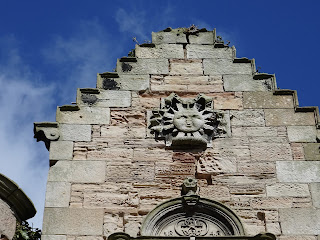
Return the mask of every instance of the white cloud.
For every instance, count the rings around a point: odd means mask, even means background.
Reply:
[[[18,48],[14,46],[17,42],[13,36],[0,37],[0,42],[2,46],[6,45],[6,52],[2,52],[1,58],[6,59],[6,63],[0,62],[0,112],[1,116],[0,127],[0,145],[1,157],[0,172],[15,181],[26,194],[33,202],[38,212],[35,217],[31,220],[35,227],[41,227],[45,193],[45,188],[48,169],[48,153],[44,146],[40,146],[33,137],[33,122],[38,121],[53,120],[53,104],[52,97],[54,85],[40,85],[41,79],[40,74],[33,72],[21,59]]]

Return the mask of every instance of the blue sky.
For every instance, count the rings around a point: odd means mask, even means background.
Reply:
[[[145,0],[125,1],[88,1],[80,0],[30,1],[0,0],[0,112],[1,116],[0,127],[0,148],[1,152],[0,171],[18,183],[35,204],[38,211],[36,217],[30,220],[36,227],[41,227],[44,202],[46,180],[48,169],[48,153],[43,143],[37,143],[33,137],[33,122],[46,121],[54,121],[56,106],[67,104],[75,101],[76,87],[95,87],[97,72],[113,71],[117,58],[124,56],[134,47],[133,36],[141,43],[151,40],[151,32],[167,28],[188,27],[193,24],[209,30],[216,28],[218,34],[237,48],[237,57],[255,58],[260,72],[275,73],[279,88],[298,90],[300,106],[320,106],[318,94],[320,84],[318,75],[320,50],[318,44],[320,40],[320,2],[308,0],[302,1],[267,1],[239,0],[209,1],[169,0],[149,1]]]

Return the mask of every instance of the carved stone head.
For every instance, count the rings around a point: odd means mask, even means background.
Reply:
[[[184,146],[189,145],[206,147],[211,146],[213,137],[218,135],[224,131],[221,122],[223,118],[223,114],[219,113],[213,111],[213,101],[210,97],[200,94],[194,99],[183,99],[174,93],[171,94],[171,95],[164,99],[161,109],[153,110],[150,119],[149,129],[151,129],[151,133],[155,134],[156,139],[164,139],[166,143],[166,146]]]

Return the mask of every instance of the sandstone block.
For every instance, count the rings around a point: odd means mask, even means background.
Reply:
[[[95,102],[95,106],[100,107],[107,107],[105,108],[114,107],[127,107],[131,106],[131,92],[129,91],[106,90],[104,90],[106,91],[101,90],[99,95],[97,95],[98,99],[96,103]]]
[[[222,78],[221,76],[217,76],[214,78],[209,78],[209,76],[197,76],[189,75],[185,75],[183,76],[166,76],[163,78],[163,82],[164,84],[177,85],[210,85],[218,83],[222,83]]]
[[[205,75],[212,74],[210,75],[229,74],[252,74],[253,70],[252,69],[251,63],[233,63],[233,59],[204,59],[203,61],[204,73]]]
[[[175,43],[187,43],[187,41],[185,33],[181,32],[172,31],[170,32],[152,32],[152,43],[156,44]]]
[[[279,222],[267,222],[266,225],[266,231],[275,235],[281,235],[281,228]]]
[[[59,107],[57,110],[56,117],[56,121],[60,123],[79,124],[109,124],[110,120],[110,109],[108,108],[90,107],[86,107],[82,106],[80,110],[76,111],[61,111]]]
[[[110,235],[113,233],[118,232],[123,232],[122,216],[120,219],[120,216],[117,214],[106,213],[104,217],[104,223],[103,227],[104,231],[104,236],[108,237]]]
[[[314,207],[319,208],[320,208],[320,184],[319,182],[317,183],[311,183],[310,186],[311,193],[313,204]]]
[[[0,229],[1,239],[5,239],[4,240],[7,238],[3,238],[2,235],[6,236],[8,239],[12,239],[14,237],[16,229],[16,218],[15,214],[7,203],[1,199],[0,200],[0,213],[1,211],[0,218]]]
[[[71,141],[52,141],[50,144],[50,148],[49,159],[52,160],[72,160],[73,154],[73,142]]]
[[[252,76],[252,74],[239,74],[235,75],[231,74],[231,75],[228,74],[223,76],[224,87],[225,91],[260,91],[258,92],[264,91],[268,91],[271,84],[271,79],[261,80],[254,80]]]
[[[314,113],[312,112],[295,112],[294,109],[265,109],[265,112],[266,126],[279,126],[306,125],[315,125]]]
[[[213,44],[214,42],[214,32],[210,31],[212,32],[201,32],[197,34],[199,35],[189,35],[189,43],[192,44]]]
[[[315,126],[289,126],[287,127],[288,137],[290,142],[316,142],[316,139],[317,131]]]
[[[280,162],[276,162],[277,176],[279,181],[282,182],[298,182],[302,183],[319,182],[320,180],[320,161],[278,161]]]
[[[232,109],[237,110],[242,109],[242,94],[234,93],[224,93],[218,94],[220,93],[217,93],[213,94],[206,94],[214,99],[214,109],[219,109],[223,110],[228,109]]]
[[[103,231],[103,221],[104,209],[94,209],[72,208],[46,208],[44,212],[44,218],[42,231],[44,235],[57,234],[82,235],[102,235]]]
[[[230,194],[229,189],[227,186],[219,185],[207,185],[209,186],[200,188],[200,190],[199,195],[200,193],[201,197],[212,199],[214,199],[218,201],[226,201],[230,200]]]
[[[166,59],[172,58],[176,58],[180,59],[184,58],[184,54],[183,45],[181,44],[161,44],[157,45],[154,45],[156,46],[151,48],[149,47],[141,47],[138,45],[136,45],[135,52],[136,57],[139,58],[168,58]]]
[[[151,83],[151,91],[154,92],[184,92],[188,91],[188,86],[186,85],[171,85],[167,84],[159,85],[152,85]]]
[[[187,52],[187,58],[191,59],[195,59],[199,58],[201,59],[205,58],[224,59],[228,59],[233,60],[234,56],[234,53],[232,48],[216,48],[215,49],[213,45],[190,45],[190,44],[186,46]]]
[[[198,75],[196,74],[201,75],[203,74],[203,70],[202,61],[200,60],[170,60],[170,74],[175,75],[191,74]]]
[[[117,66],[117,71],[120,75],[125,74],[130,74],[128,75],[135,74],[140,74],[138,75],[145,74],[168,74],[169,72],[169,64],[168,59],[151,59],[137,58],[137,62],[120,62],[118,59]]]
[[[318,143],[304,143],[303,146],[305,158],[307,160],[320,160],[320,144]]]
[[[60,140],[71,141],[91,141],[91,125],[73,124],[59,124],[60,136]]]
[[[280,236],[279,239],[282,240],[317,240],[317,237],[315,236],[298,235],[297,235],[291,235],[287,236]]]
[[[282,108],[280,109],[287,108],[293,108],[293,100],[292,95],[275,95],[274,96],[272,92],[244,92],[243,95],[243,104],[244,108]]]
[[[285,184],[277,183],[272,185],[266,186],[266,188],[267,196],[272,197],[308,197],[310,196],[309,189],[307,184]]]
[[[281,227],[284,235],[300,235],[304,234],[309,235],[320,235],[320,225],[318,224],[320,221],[320,209],[306,208],[293,208],[289,209],[279,209],[279,214]]]
[[[279,134],[278,133],[276,128],[268,127],[232,127],[232,135],[235,137],[246,137],[244,136],[251,137],[275,137]]]
[[[93,192],[84,193],[84,207],[87,208],[101,208],[116,209],[120,207],[136,207],[139,205],[139,201],[138,194],[136,193],[130,193],[124,192],[125,193],[109,191],[111,192],[106,191],[98,192],[95,191]]]
[[[149,89],[150,82],[149,75],[121,75],[120,78],[116,79],[116,83],[117,82],[120,89],[124,90],[143,91]]]
[[[46,192],[45,207],[69,207],[70,198],[71,184],[68,182],[48,182]]]
[[[255,126],[253,127],[261,126],[265,126],[264,114],[263,110],[251,110],[235,111],[231,110],[230,112],[231,118],[231,126],[244,126],[242,127],[251,126]]]
[[[130,161],[133,157],[133,149],[119,148],[104,148],[106,149],[101,149],[93,151],[89,151],[87,157],[88,160],[103,160],[108,162],[119,161]]]
[[[48,181],[66,182],[85,183],[100,183],[105,181],[105,162],[101,161],[58,161],[55,165],[51,166],[49,170]]]
[[[46,235],[42,234],[41,236],[41,240],[67,240],[67,236],[65,235]]]
[[[251,145],[250,143],[251,158],[252,160],[261,161],[267,160],[267,161],[288,160],[292,160],[292,155],[291,148],[289,144],[269,143],[252,143]]]
[[[261,162],[254,162],[251,161],[247,162],[241,162],[238,166],[238,171],[243,173],[260,174],[272,174],[274,173],[276,169],[275,162],[265,162],[267,161]]]
[[[303,147],[302,144],[303,143],[290,143],[293,156],[293,159],[296,160],[305,160]]]

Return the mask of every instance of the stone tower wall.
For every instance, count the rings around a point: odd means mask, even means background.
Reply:
[[[57,123],[35,124],[36,135],[42,132],[48,145],[50,141],[50,166],[47,188],[43,228],[43,240],[73,240],[100,239],[115,232],[125,232],[133,236],[139,235],[141,223],[147,213],[160,203],[179,196],[183,179],[190,176],[197,177],[200,196],[218,201],[231,208],[240,217],[248,236],[267,231],[275,234],[284,240],[295,239],[316,240],[320,232],[320,174],[320,156],[318,138],[318,109],[313,107],[299,108],[296,91],[277,89],[274,75],[256,72],[254,59],[237,58],[235,48],[225,45],[220,38],[216,38],[215,31],[194,32],[189,29],[168,30],[152,34],[152,43],[136,45],[135,56],[118,59],[116,72],[97,74],[97,89],[78,89],[76,105],[57,107]],[[193,149],[182,150],[166,147],[163,140],[156,141],[148,126],[152,109],[160,107],[161,100],[174,92],[182,98],[194,98],[200,93],[213,98],[213,108],[225,114],[227,130],[225,134],[214,139],[212,146],[201,151]]]

